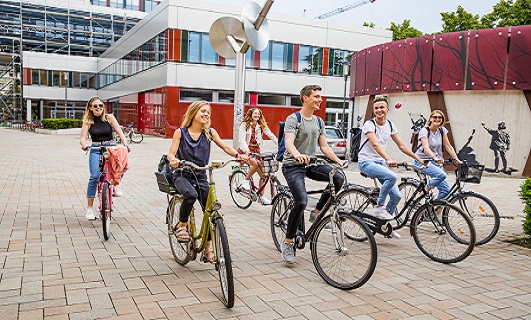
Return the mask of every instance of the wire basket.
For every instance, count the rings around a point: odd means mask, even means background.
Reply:
[[[269,159],[265,160],[263,159],[262,167],[262,171],[265,173],[273,173],[277,172],[279,168],[279,164],[277,160],[275,159]]]
[[[471,183],[479,184],[481,181],[482,174],[484,170],[485,165],[475,164],[470,164],[462,163],[464,164],[459,164],[457,171],[458,177],[460,181]]]

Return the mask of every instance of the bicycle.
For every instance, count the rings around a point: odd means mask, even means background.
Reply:
[[[433,198],[433,194],[425,189],[427,182],[427,175],[422,172],[424,168],[399,162],[398,166],[409,170],[413,169],[418,177],[415,189],[403,199],[404,205],[399,209],[394,220],[382,220],[365,212],[376,204],[380,189],[377,184],[377,179],[373,178],[375,187],[366,187],[354,184],[349,184],[341,201],[351,209],[352,214],[363,219],[374,234],[378,233],[389,237],[392,231],[403,227],[406,221],[410,221],[410,233],[421,252],[432,260],[442,263],[454,263],[462,261],[470,255],[474,248],[476,241],[476,232],[472,221],[469,216],[458,207],[445,201]],[[402,178],[402,181],[411,181],[411,178]],[[371,178],[367,174],[361,173],[365,178]]]
[[[271,195],[272,199],[280,191],[284,188],[277,177],[276,174],[279,168],[279,164],[275,157],[275,153],[266,153],[262,154],[250,153],[250,156],[255,158],[263,160],[263,165],[259,167],[266,176],[262,186],[258,187],[254,184],[253,179],[251,179],[251,191],[244,190],[241,186],[242,182],[247,175],[248,165],[243,165],[234,166],[232,172],[229,177],[229,185],[231,196],[234,202],[239,208],[244,209],[249,208],[251,204],[259,199],[259,196],[269,183]]]
[[[209,165],[202,167],[196,165],[192,162],[181,160],[179,165],[182,167],[173,170],[189,170],[193,169],[203,171],[208,171],[210,184],[206,205],[203,209],[203,216],[199,232],[197,232],[194,210],[190,214],[188,222],[188,229],[191,239],[188,243],[182,243],[178,242],[177,232],[179,220],[179,213],[182,200],[182,195],[177,192],[174,187],[170,185],[163,173],[155,172],[160,191],[167,193],[168,204],[166,212],[166,221],[171,251],[177,263],[184,266],[192,260],[196,260],[197,254],[202,252],[205,248],[208,241],[212,238],[212,246],[214,253],[214,262],[215,268],[218,272],[225,306],[228,308],[232,308],[234,304],[234,285],[231,256],[230,255],[228,239],[222,214],[219,211],[222,205],[216,196],[215,183],[213,179],[213,170],[223,168],[229,163],[237,160],[230,160],[224,163],[220,161],[214,161]]]
[[[135,123],[131,122],[126,126],[121,126],[121,128],[125,136],[128,138],[130,143],[138,143],[142,142],[144,138],[142,133],[134,129],[134,124]],[[117,143],[121,143],[121,140],[118,134],[113,130],[113,140]]]
[[[463,191],[464,182],[480,184],[482,173],[484,169],[484,165],[474,164],[468,164],[465,162],[458,165],[455,170],[456,180],[445,199],[452,204],[458,204],[461,209],[468,214],[473,221],[475,227],[477,239],[476,240],[476,245],[481,245],[487,243],[493,239],[499,230],[500,222],[500,216],[498,210],[491,200],[485,196],[472,191]],[[411,193],[418,185],[418,180],[414,179],[403,179],[399,186],[404,198],[408,198]],[[398,215],[396,218],[398,229],[406,224],[407,220]],[[453,164],[453,159],[447,159],[444,164]]]
[[[309,242],[313,263],[318,273],[325,282],[339,289],[348,290],[360,287],[368,281],[374,272],[377,261],[377,251],[376,242],[373,235],[363,220],[341,209],[339,200],[345,189],[341,189],[337,195],[333,181],[334,174],[338,171],[342,171],[342,166],[328,163],[323,160],[312,159],[310,166],[325,164],[331,166],[333,170],[329,174],[329,187],[330,197],[312,225],[305,232],[305,224],[304,217],[301,219],[295,239],[295,249],[304,249],[306,242]],[[294,207],[293,198],[289,191],[286,189],[281,191],[274,197],[270,223],[273,240],[277,250],[281,251],[281,243],[284,241],[287,229],[287,221],[290,211]],[[308,193],[322,192],[322,189],[317,191],[308,191]]]

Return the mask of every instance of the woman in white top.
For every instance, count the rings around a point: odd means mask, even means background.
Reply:
[[[460,162],[454,149],[451,145],[447,136],[448,130],[443,127],[446,123],[446,118],[444,114],[441,110],[434,110],[430,115],[427,127],[422,128],[419,132],[419,147],[416,152],[417,157],[430,162],[428,167],[423,171],[431,178],[427,186],[430,190],[435,187],[439,190],[438,199],[444,199],[450,191],[450,187],[447,181],[447,176],[442,167],[444,161],[443,156],[443,147],[459,164]],[[420,164],[417,160],[416,165]]]
[[[277,138],[268,127],[265,119],[260,109],[256,108],[250,108],[246,114],[242,122],[239,127],[239,145],[238,152],[244,154],[248,154],[251,152],[259,154],[263,143],[262,135],[266,134],[276,145],[278,141]],[[250,158],[247,162],[250,167],[246,177],[242,182],[242,188],[246,190],[250,190],[250,180],[255,172],[259,173],[260,179],[260,186],[262,185],[265,177],[265,174],[260,170],[258,162],[256,158]],[[263,195],[264,191],[263,189],[260,196],[262,205],[266,205],[271,204],[271,201]]]

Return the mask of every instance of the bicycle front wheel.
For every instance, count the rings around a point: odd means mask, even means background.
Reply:
[[[190,253],[192,242],[195,241],[191,239],[188,243],[182,243],[178,242],[177,235],[177,231],[179,220],[179,215],[180,207],[182,203],[182,198],[175,196],[170,200],[168,209],[167,224],[168,231],[168,235],[170,246],[172,253],[176,262],[183,266],[187,264],[191,258]]]
[[[281,192],[273,199],[273,203],[271,213],[270,224],[273,241],[277,250],[281,251],[281,244],[284,240],[286,236],[287,228],[287,222],[290,211],[292,207],[292,199],[290,195],[284,192]]]
[[[111,198],[111,191],[109,182],[105,181],[103,184],[101,198],[101,203],[100,212],[102,223],[104,240],[108,240],[111,234],[110,229],[111,211],[112,207],[111,202],[110,196]]]
[[[242,181],[246,178],[246,173],[242,170],[235,170],[230,176],[229,180],[229,184],[231,196],[234,202],[239,208],[243,209],[247,209],[251,205],[252,201],[251,197],[249,192],[244,190],[241,186]]]
[[[457,205],[466,213],[467,213],[472,220],[476,231],[476,245],[481,245],[489,242],[495,237],[499,229],[500,223],[500,215],[495,205],[486,197],[480,194],[473,192],[463,192],[458,194],[449,201],[451,203]]]
[[[395,212],[394,219],[390,221],[393,228],[393,230],[397,230],[405,226],[409,217],[419,208],[422,203],[421,200],[422,198],[417,197],[416,199],[412,199],[414,193],[417,189],[420,181],[414,180],[405,180],[400,183],[398,187],[402,197],[402,200],[398,203],[397,207],[397,211]],[[403,208],[407,205],[409,208],[405,209]]]
[[[476,237],[474,226],[470,217],[459,208],[446,202],[438,200],[434,200],[430,203],[426,203],[417,210],[411,219],[411,233],[417,246],[426,256],[435,261],[442,263],[455,263],[463,260],[470,255],[474,248]]]
[[[372,233],[364,222],[359,218],[346,213],[339,213],[337,221],[333,222],[330,215],[322,219],[317,227],[313,239],[310,246],[312,258],[315,268],[324,281],[336,288],[348,290],[360,287],[368,281],[372,275],[375,269],[377,261],[377,249],[376,242]],[[329,223],[332,229],[326,229]]]
[[[214,228],[214,233],[216,253],[216,268],[218,272],[225,305],[228,308],[232,308],[234,304],[234,282],[233,277],[232,264],[229,247],[228,239],[225,228],[223,219],[219,217],[215,219]]]
[[[131,129],[132,130],[130,134],[130,141],[134,143],[138,143],[142,142],[144,138],[142,133],[134,131]]]

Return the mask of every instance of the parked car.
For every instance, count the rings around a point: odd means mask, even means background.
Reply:
[[[325,132],[328,144],[337,156],[342,159],[346,159],[347,149],[347,142],[340,129],[333,126],[325,126]],[[319,147],[317,149],[316,155],[320,157],[324,157],[324,155],[321,151]]]

